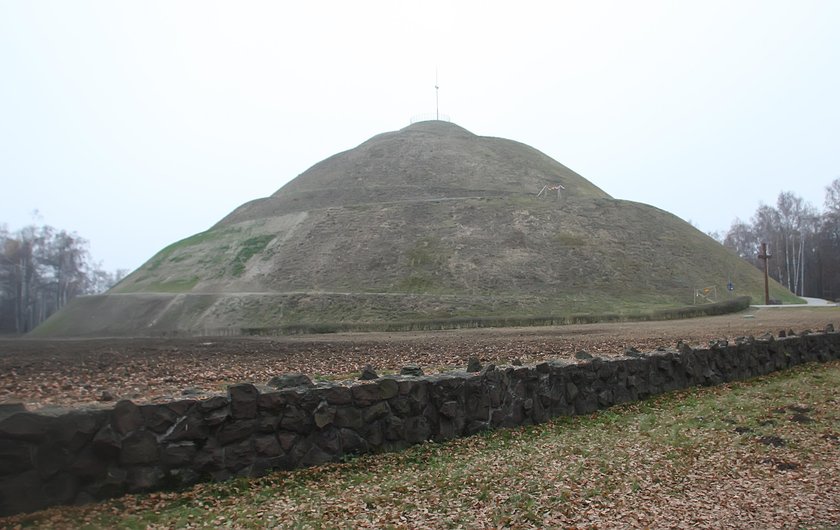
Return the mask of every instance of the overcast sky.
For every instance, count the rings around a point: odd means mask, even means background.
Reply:
[[[655,205],[694,223],[703,231],[726,230],[736,216],[749,219],[760,202],[774,203],[779,191],[791,190],[821,208],[824,187],[840,175],[840,1],[593,1],[511,2],[399,1],[281,2],[0,0],[0,222],[15,230],[34,220],[76,232],[90,241],[92,254],[108,269],[134,269],[167,244],[206,229],[243,202],[268,195],[321,159],[356,146],[377,133],[404,128],[415,115],[435,112],[435,70],[439,75],[440,112],[475,134],[508,138],[534,146],[585,177],[613,196]]]

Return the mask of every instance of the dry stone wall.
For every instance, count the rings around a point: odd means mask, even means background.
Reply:
[[[807,362],[840,359],[840,335],[831,328],[822,333],[716,342],[707,348],[693,349],[682,343],[676,349],[642,353],[630,349],[624,357],[606,359],[592,358],[584,362],[552,361],[530,366],[484,366],[477,372],[454,372],[425,376],[388,376],[356,384],[326,383],[311,384],[307,378],[281,377],[285,384],[301,385],[277,390],[246,384],[231,385],[226,396],[143,405],[121,400],[110,410],[79,410],[53,415],[42,412],[0,411],[0,515],[31,511],[57,504],[84,503],[128,493],[172,488],[205,480],[221,480],[236,476],[256,476],[275,470],[322,464],[355,454],[399,449],[428,440],[441,441],[491,429],[543,422],[555,416],[589,413],[602,408],[682,388],[748,378]]]

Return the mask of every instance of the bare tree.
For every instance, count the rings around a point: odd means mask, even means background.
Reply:
[[[733,250],[741,257],[749,261],[757,266],[756,251],[760,243],[759,239],[752,225],[745,222],[737,217],[733,222],[723,241],[724,246]]]
[[[86,241],[75,234],[57,230],[49,226],[28,226],[12,234],[4,225],[0,227],[0,332],[24,333],[32,329],[77,296],[106,290],[124,275],[124,271],[111,274],[101,270],[100,266],[91,264]]]
[[[824,203],[826,214],[835,215],[840,215],[840,177],[839,177],[826,187],[826,195]]]
[[[736,219],[724,239],[724,244],[758,267],[763,265],[756,259],[759,243],[766,242],[773,256],[770,265],[771,275],[795,294],[830,297],[840,293],[840,279],[834,280],[840,270],[837,265],[840,257],[840,179],[836,179],[826,190],[825,212],[821,212],[792,192],[781,192],[775,206],[760,205],[749,223]]]

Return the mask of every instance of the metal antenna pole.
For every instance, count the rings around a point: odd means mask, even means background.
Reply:
[[[438,70],[436,67],[436,78],[435,82],[436,98],[436,120],[439,120],[439,96],[438,75]]]

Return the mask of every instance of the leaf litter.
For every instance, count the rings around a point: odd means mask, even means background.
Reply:
[[[840,523],[840,447],[835,443],[840,429],[840,361],[821,365],[810,365],[745,382],[681,391],[579,417],[559,418],[542,425],[502,430],[444,443],[424,443],[401,452],[363,456],[340,463],[220,483],[201,484],[184,491],[134,495],[86,506],[53,508],[33,514],[0,519],[0,526],[14,528],[27,525],[50,528],[119,527],[144,528],[504,528],[746,528],[833,527]],[[760,422],[773,408],[786,407],[792,400],[808,401],[813,422],[784,421],[767,426]],[[732,417],[752,431],[738,434],[725,419]],[[786,440],[783,445],[761,443],[762,436]]]
[[[0,527],[89,528],[545,528],[740,528],[837,527],[840,517],[840,362],[808,366],[746,382],[677,392],[581,417],[559,418],[542,425],[496,431],[445,443],[426,443],[399,453],[367,455],[344,462],[249,479],[198,485],[183,491],[133,495],[80,507],[62,507],[0,519]],[[408,363],[421,364],[427,373],[463,364],[478,351],[483,362],[504,362],[514,358],[530,362],[559,357],[571,358],[581,349],[600,355],[621,355],[629,342],[645,352],[681,339],[697,344],[720,337],[754,333],[780,326],[774,320],[756,319],[741,328],[733,316],[677,322],[579,326],[545,329],[489,330],[427,334],[260,340],[236,339],[174,340],[76,341],[0,341],[0,399],[19,399],[31,406],[84,404],[97,400],[105,389],[143,403],[180,394],[186,386],[200,392],[220,392],[228,382],[263,382],[273,375],[294,371],[335,378],[349,377],[364,364],[373,364],[382,373]],[[807,325],[815,330],[824,325],[822,320]],[[811,421],[797,421],[797,413]]]

